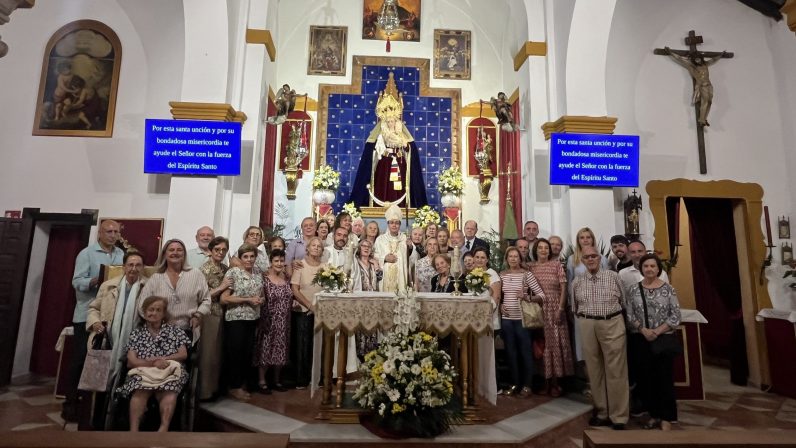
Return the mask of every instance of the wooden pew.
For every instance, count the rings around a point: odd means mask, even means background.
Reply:
[[[288,446],[289,434],[237,433],[207,433],[197,432],[193,433],[175,432],[164,433],[148,432],[133,433],[127,432],[70,432],[30,431],[20,432],[13,432],[0,432],[0,447],[31,448],[92,448],[97,447],[120,448],[146,448],[150,447],[175,448],[203,448],[208,447],[243,448],[283,448]]]
[[[634,430],[628,431],[595,430],[585,430],[583,441],[583,448],[612,448],[655,447],[700,448],[740,448],[762,446],[782,448],[791,447],[796,448],[796,431],[792,430],[775,431],[763,430],[741,430],[737,431],[719,430],[684,430],[666,431]]]

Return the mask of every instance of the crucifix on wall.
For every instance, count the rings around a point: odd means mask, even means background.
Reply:
[[[709,66],[714,64],[723,58],[732,58],[734,54],[726,51],[718,52],[698,51],[696,46],[703,43],[703,36],[697,36],[694,30],[690,30],[684,42],[689,46],[689,50],[673,50],[668,47],[654,49],[654,54],[669,56],[677,63],[687,69],[692,78],[693,86],[692,104],[694,105],[696,116],[700,171],[701,175],[707,173],[704,135],[704,128],[710,125],[707,120],[712,103],[713,95],[713,87],[709,77]]]

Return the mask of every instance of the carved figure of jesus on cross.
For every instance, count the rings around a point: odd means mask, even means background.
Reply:
[[[709,126],[707,119],[712,104],[713,94],[713,87],[709,77],[709,66],[714,64],[723,58],[732,58],[734,54],[726,51],[716,52],[698,51],[696,46],[703,43],[703,36],[697,36],[694,30],[690,30],[684,42],[689,46],[689,50],[673,50],[668,47],[661,49],[654,49],[654,54],[668,56],[680,65],[687,69],[692,78],[693,88],[692,103],[695,109],[696,115],[700,170],[700,174],[707,174],[704,135],[704,127]]]

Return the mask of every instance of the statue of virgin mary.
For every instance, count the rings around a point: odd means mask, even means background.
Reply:
[[[386,88],[380,95],[376,107],[377,123],[369,135],[359,164],[350,199],[358,208],[379,206],[384,207],[386,203],[396,204],[400,207],[418,208],[428,204],[418,150],[413,138],[402,121],[403,100],[395,85],[393,73],[390,73]]]

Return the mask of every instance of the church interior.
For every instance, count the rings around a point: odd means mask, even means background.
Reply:
[[[245,358],[248,386],[223,386],[209,398],[181,393],[170,428],[199,446],[351,446],[401,445],[598,447],[632,444],[700,446],[706,442],[780,446],[796,439],[796,273],[789,219],[796,203],[796,113],[796,47],[796,0],[140,0],[0,0],[0,78],[10,84],[0,90],[3,176],[0,180],[0,298],[0,435],[0,446],[114,446],[107,432],[111,420],[104,392],[78,391],[73,358],[86,351],[86,306],[112,277],[128,294],[139,278],[170,274],[172,246],[181,246],[183,268],[160,303],[141,296],[131,315],[146,334],[149,307],[163,306],[162,326],[184,306],[176,296],[193,254],[210,264],[214,245],[230,252],[221,262],[245,276],[257,271],[261,300],[250,309],[267,314],[269,288],[285,287],[288,345],[281,389],[279,367],[257,384],[255,365]],[[434,335],[433,344],[454,372],[445,403],[458,406],[452,429],[429,440],[394,440],[357,401],[374,370],[364,368],[402,327],[401,316]],[[674,334],[680,349],[666,364],[677,418],[635,415],[634,377],[655,370],[631,361],[632,293],[644,297],[645,281],[673,293],[677,318],[643,341]],[[207,344],[198,334],[217,307],[225,337],[232,335],[230,312],[247,298],[209,281],[185,320],[180,337]],[[622,366],[595,373],[583,328],[600,327],[613,318],[622,324]],[[556,319],[533,288],[541,243],[556,266],[554,284],[563,301]],[[619,285],[620,311],[589,313],[589,281],[608,270]],[[567,321],[561,386],[549,386],[548,351],[556,347],[546,326]],[[202,389],[204,349],[189,347],[181,362],[191,391]],[[345,278],[330,288],[313,279],[316,259]],[[78,280],[82,255],[93,247],[107,260],[86,270],[84,287]],[[538,299],[546,324],[526,327],[524,303]],[[630,402],[616,405],[611,377],[628,378]],[[143,433],[128,447],[179,441]],[[524,273],[519,296],[507,289],[515,269]],[[360,349],[377,326],[379,339],[370,355]],[[597,330],[598,359],[613,356]],[[233,351],[218,336],[218,356],[226,361]],[[134,281],[129,280],[128,260],[141,260]],[[221,368],[216,384],[230,382],[229,368]],[[115,323],[129,314],[126,308],[109,312]],[[645,274],[647,258],[658,264],[657,275]],[[420,261],[431,271],[422,289]],[[302,383],[300,367],[304,362],[313,374]],[[517,369],[530,378],[524,388],[515,378]],[[270,330],[249,328],[251,341]],[[621,266],[635,271],[627,284]]]

